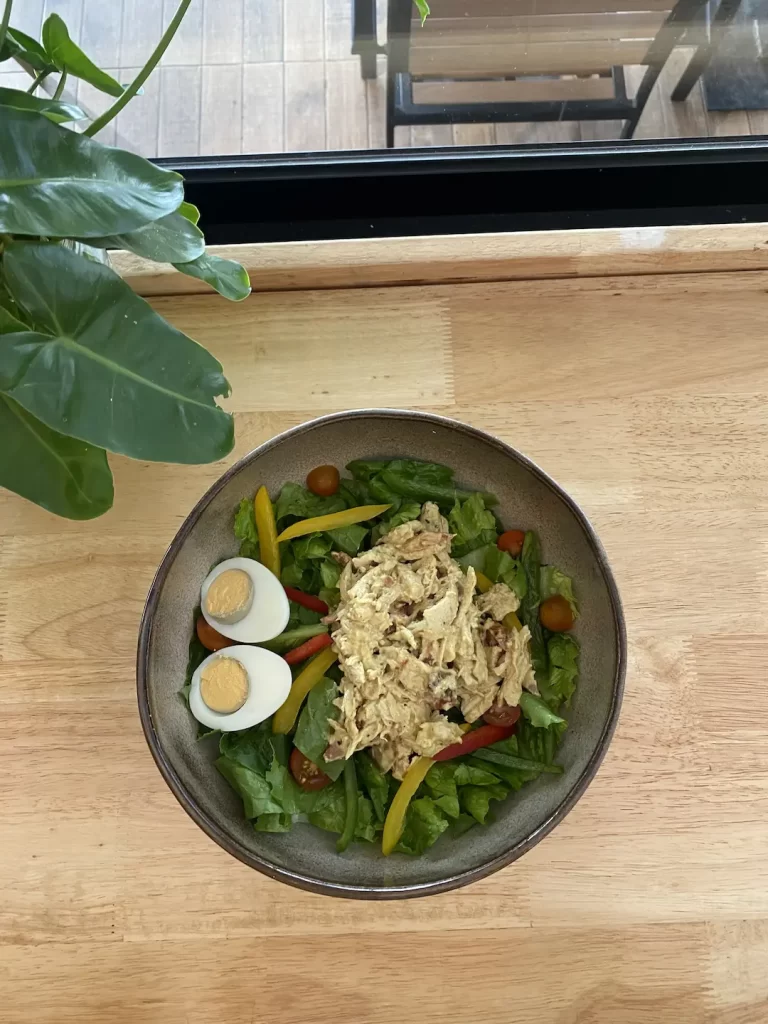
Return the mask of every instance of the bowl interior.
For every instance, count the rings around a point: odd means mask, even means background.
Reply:
[[[156,759],[177,796],[197,821],[231,852],[268,873],[311,888],[372,896],[411,895],[461,884],[508,862],[534,844],[569,808],[589,781],[609,740],[618,710],[623,667],[621,614],[608,568],[581,514],[540,472],[499,442],[471,428],[422,414],[367,412],[325,418],[286,434],[249,456],[214,487],[186,521],[163,562],[145,614],[139,660],[139,692],[144,724]],[[302,481],[313,466],[330,461],[341,468],[353,459],[398,456],[437,461],[453,467],[460,486],[494,491],[500,499],[498,510],[505,527],[530,527],[540,532],[544,561],[555,563],[574,579],[581,612],[575,631],[582,648],[580,682],[568,716],[570,723],[558,755],[565,774],[542,777],[496,806],[496,821],[455,839],[444,836],[424,857],[382,856],[376,847],[357,843],[341,856],[335,852],[335,837],[306,824],[297,824],[289,834],[257,834],[243,817],[241,802],[213,766],[215,739],[196,741],[196,724],[177,695],[184,679],[193,612],[199,602],[200,584],[214,563],[238,553],[232,530],[233,509],[263,483],[274,494],[285,481]]]

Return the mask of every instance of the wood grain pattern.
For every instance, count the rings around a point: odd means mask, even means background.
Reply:
[[[90,525],[65,522],[0,492],[0,820],[1,825],[0,990],[3,1024],[199,1024],[274,1021],[278,1024],[476,1024],[757,1024],[768,1016],[768,890],[764,887],[768,782],[765,754],[768,692],[762,680],[768,653],[768,351],[764,343],[768,269],[637,275],[633,248],[612,251],[612,276],[570,277],[361,287],[345,242],[322,256],[337,277],[321,291],[263,292],[235,306],[205,294],[157,297],[156,308],[211,349],[227,369],[237,423],[237,450],[217,466],[169,467],[114,458],[117,506]],[[155,567],[189,507],[226,465],[268,437],[321,411],[374,403],[438,410],[485,428],[524,450],[583,503],[607,548],[624,600],[630,643],[626,696],[617,734],[599,775],[575,809],[550,837],[509,869],[456,893],[401,903],[364,904],[304,894],[263,878],[218,850],[177,806],[147,752],[135,707],[133,650],[143,601]],[[434,265],[455,258],[454,240],[430,240]],[[717,262],[716,234],[698,246],[688,248]],[[390,268],[396,250],[365,243]],[[597,238],[589,233],[578,237],[583,252],[596,251]],[[679,256],[684,236],[669,235]],[[721,261],[735,258],[724,241]]]

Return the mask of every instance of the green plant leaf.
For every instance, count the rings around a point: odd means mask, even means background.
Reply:
[[[159,168],[135,154],[103,146],[84,136],[52,124],[48,119],[27,111],[3,109],[3,140],[0,149],[0,231],[18,234],[87,238],[133,231],[175,211],[183,198],[183,182],[180,175]]]
[[[164,321],[109,268],[84,258],[59,245],[13,243],[4,251],[3,266],[8,289],[34,326],[33,332],[4,334],[0,348],[0,389],[53,429],[122,454],[145,460],[190,463],[214,462],[233,448],[233,419],[216,405],[215,398],[230,391],[219,363],[200,346]]]
[[[3,442],[0,448],[0,484],[55,514],[77,520],[91,519],[104,513],[113,505],[113,482],[105,452],[101,449],[63,435],[47,427],[9,397],[0,395],[0,434]]]
[[[0,87],[0,107],[29,111],[43,114],[55,123],[69,122],[82,119],[86,117],[85,113],[77,106],[47,97],[37,97],[19,90],[4,88]]]
[[[200,211],[195,205],[185,201],[180,204],[177,212],[195,225],[198,224],[200,217]]]
[[[237,301],[245,299],[250,293],[251,289],[248,275],[244,268],[237,262],[221,258],[208,253],[204,254],[191,262],[174,262],[175,268],[186,275],[197,278],[206,282],[222,295],[230,300]]]
[[[42,29],[42,40],[46,52],[57,68],[85,81],[101,91],[116,97],[120,96],[125,90],[116,80],[95,65],[77,45],[70,38],[66,25],[59,15],[52,13],[47,18]]]
[[[421,25],[423,26],[427,18],[430,14],[430,8],[427,0],[413,0],[421,18]]]
[[[10,312],[6,309],[0,306],[0,335],[28,330],[29,328],[19,320]]]
[[[46,52],[45,48],[35,38],[20,30],[10,27],[8,29],[8,36],[12,38],[18,46],[29,54],[34,54],[44,66],[54,67]]]
[[[194,260],[204,252],[205,245],[203,233],[188,219],[179,213],[174,212],[133,232],[89,239],[89,244],[105,248],[127,249],[144,258],[158,262],[168,262]]]

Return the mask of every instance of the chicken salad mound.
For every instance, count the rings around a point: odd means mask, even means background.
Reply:
[[[339,720],[332,722],[326,761],[347,758],[357,750],[370,748],[378,767],[402,780],[414,755],[431,757],[444,748],[462,740],[463,730],[442,713],[455,706],[460,709],[466,723],[474,723],[495,703],[516,707],[523,690],[538,693],[529,652],[530,630],[510,631],[502,624],[506,615],[519,609],[519,597],[504,584],[496,584],[484,594],[476,594],[476,570],[470,565],[465,573],[450,554],[452,534],[436,503],[425,503],[419,518],[396,527],[367,552],[347,560],[339,581],[340,603],[329,619],[342,673]]]

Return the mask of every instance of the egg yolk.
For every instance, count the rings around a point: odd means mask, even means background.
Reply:
[[[232,623],[243,617],[249,609],[252,601],[253,585],[249,574],[240,569],[228,569],[217,576],[210,585],[205,600],[205,608],[208,614],[213,618]]]
[[[248,675],[244,666],[234,658],[220,657],[213,661],[202,670],[200,684],[200,694],[203,701],[210,710],[222,714],[230,714],[240,709],[247,699],[249,687]]]

